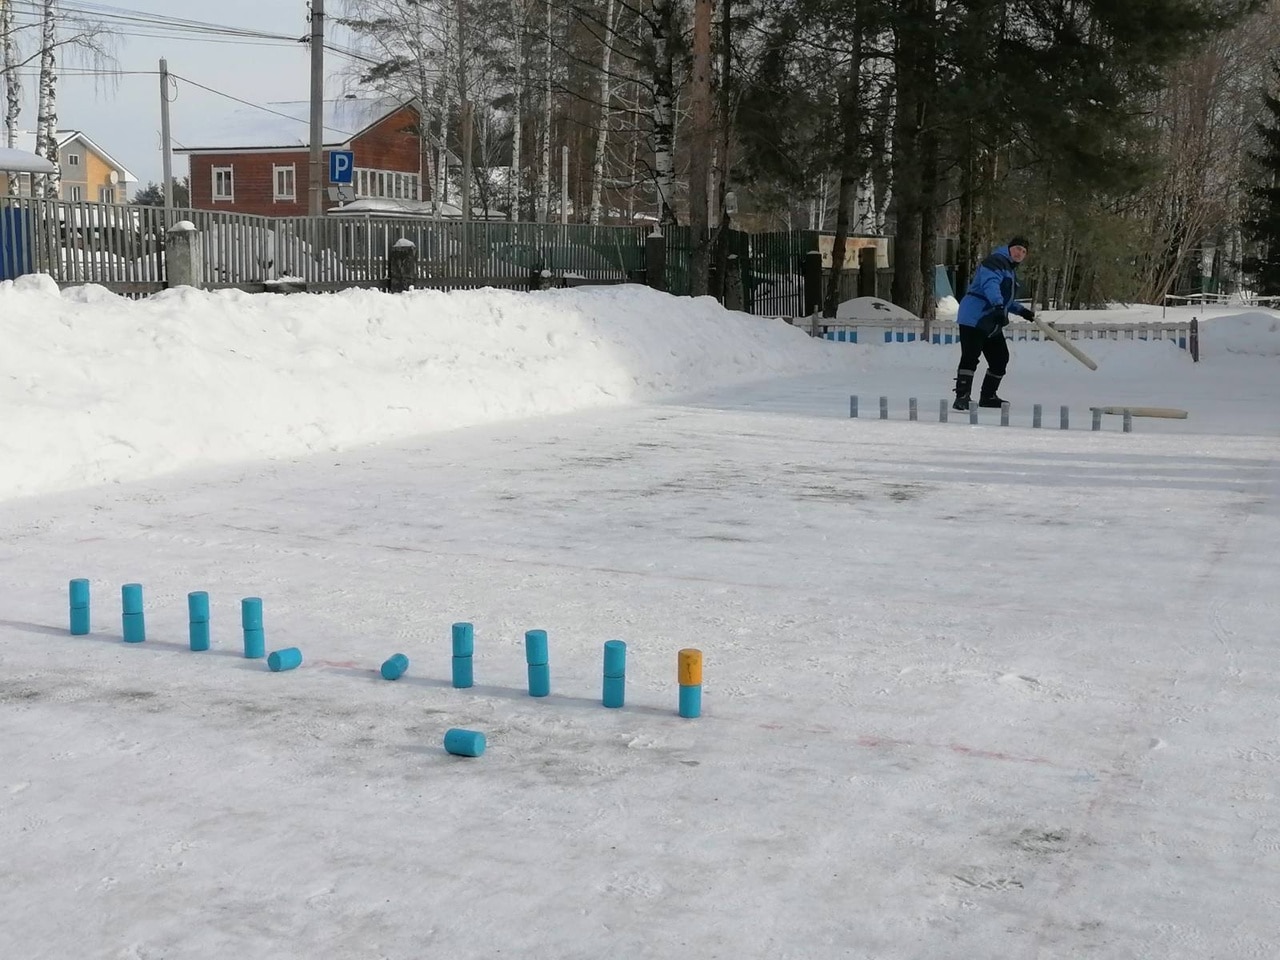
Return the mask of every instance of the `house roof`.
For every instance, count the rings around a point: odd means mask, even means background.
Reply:
[[[54,166],[50,161],[27,150],[14,148],[0,147],[0,171],[11,173],[49,173],[54,170]]]
[[[237,150],[302,149],[310,146],[310,101],[270,102],[265,108],[245,106],[233,111],[218,121],[204,125],[200,133],[183,138],[193,145],[176,148],[175,152],[184,154]],[[360,98],[347,97],[342,99],[323,101],[323,147],[328,148],[343,147],[375,124],[406,106],[417,106],[417,100],[392,97]]]
[[[73,140],[80,140],[118,173],[121,183],[137,183],[137,179],[129,171],[83,131],[70,129],[56,131],[59,151]],[[16,137],[16,146],[24,151],[35,152],[36,134],[30,131],[18,131]]]

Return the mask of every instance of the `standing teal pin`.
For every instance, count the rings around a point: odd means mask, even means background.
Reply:
[[[242,624],[244,639],[244,657],[251,659],[260,659],[266,656],[262,608],[262,599],[255,597],[242,598]]]
[[[452,687],[460,689],[473,687],[474,626],[469,622],[459,622],[452,625]]]
[[[626,643],[617,639],[606,641],[604,645],[603,670],[603,690],[602,703],[606,708],[620,708],[624,706],[625,696]]]
[[[204,591],[195,591],[188,594],[189,621],[189,645],[191,651],[206,651],[210,648],[209,603],[208,593]]]
[[[144,642],[146,638],[145,623],[143,608],[143,596],[142,585],[135,583],[122,585],[122,616],[123,638],[126,643],[137,643]]]
[[[71,635],[87,635],[90,631],[90,580],[81,578],[70,580],[69,587],[69,630]]]
[[[529,691],[530,697],[547,697],[550,693],[550,684],[548,638],[545,630],[536,629],[527,631],[525,635]]]

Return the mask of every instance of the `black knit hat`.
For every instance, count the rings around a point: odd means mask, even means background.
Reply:
[[[1020,246],[1029,251],[1030,249],[1030,242],[1024,235],[1016,235],[1009,241],[1008,246],[1011,248],[1015,246]]]

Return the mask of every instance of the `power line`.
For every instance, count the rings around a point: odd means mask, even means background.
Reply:
[[[281,41],[291,43],[302,43],[301,37],[182,18],[160,17],[159,14],[89,3],[64,2],[59,5],[60,19],[64,19],[67,13],[77,14],[111,23],[130,24],[155,33],[137,34],[145,36],[162,36],[190,34],[192,39],[202,39],[206,36],[217,36],[230,38]],[[15,8],[21,8],[40,19],[43,14],[42,4],[36,0],[9,0]]]
[[[308,124],[309,120],[303,119],[280,112],[256,103],[251,102],[200,83],[170,71],[171,77],[206,91],[244,105],[293,122]],[[353,135],[351,131],[340,130],[327,124],[325,128],[349,136]]]
[[[153,14],[94,4],[63,3],[59,8],[64,11],[93,16],[115,23],[135,26],[134,30],[113,26],[113,32],[123,37],[158,39],[175,38],[207,43],[233,43],[242,45],[287,48],[295,49],[309,45],[310,37],[295,36],[179,18],[160,20]],[[325,42],[326,50],[355,61],[376,65],[383,61],[346,46]],[[14,6],[23,8],[38,18],[43,9],[38,0],[10,0]]]

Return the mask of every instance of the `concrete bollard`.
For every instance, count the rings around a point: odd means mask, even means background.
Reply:
[[[443,742],[445,750],[452,755],[471,758],[477,758],[484,754],[486,747],[486,738],[482,732],[456,728],[452,728],[446,731]]]
[[[301,664],[303,659],[301,651],[296,646],[271,652],[267,659],[269,669],[273,672],[281,672],[295,669]]]

